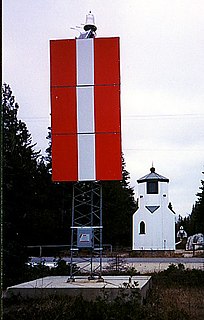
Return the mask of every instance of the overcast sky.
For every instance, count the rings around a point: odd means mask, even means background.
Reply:
[[[49,39],[66,39],[78,36],[79,32],[69,28],[85,23],[86,14],[91,10],[95,17],[98,37],[109,37],[116,36],[120,37],[121,66],[121,105],[122,127],[122,147],[126,163],[126,169],[130,172],[131,186],[135,188],[135,197],[137,197],[137,179],[148,173],[153,161],[156,172],[170,179],[169,188],[169,198],[176,213],[184,216],[191,213],[192,206],[197,199],[195,195],[199,190],[204,169],[204,28],[204,0],[108,0],[3,0],[3,81],[10,85],[20,107],[19,118],[25,121],[37,147],[43,154],[47,146],[46,135],[50,120],[49,60]]]

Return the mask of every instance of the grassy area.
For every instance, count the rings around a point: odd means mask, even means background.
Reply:
[[[26,319],[39,320],[53,320],[57,319],[64,320],[84,320],[82,319],[99,320],[124,320],[128,319],[137,320],[199,320],[204,319],[204,271],[198,270],[184,270],[182,265],[177,266],[171,265],[167,270],[153,275],[153,286],[148,299],[145,305],[140,305],[138,295],[134,293],[131,299],[127,300],[124,293],[113,302],[109,302],[107,298],[89,302],[84,300],[80,297],[76,298],[62,297],[55,297],[32,299],[24,299],[17,297],[4,301],[4,315],[3,319],[8,320],[22,320]]]
[[[184,287],[174,288],[164,288],[156,287],[152,292],[152,296],[147,305],[147,314],[154,314],[150,319],[154,319],[161,320],[165,319],[172,320],[182,320],[186,319],[193,320],[200,320],[204,318],[204,289],[198,288],[200,289],[193,288],[187,287],[189,288]]]

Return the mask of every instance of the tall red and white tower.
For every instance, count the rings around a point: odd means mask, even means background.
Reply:
[[[72,215],[72,249],[78,250],[81,246],[90,247],[93,253],[97,248],[102,253],[102,191],[98,189],[99,182],[105,180],[122,180],[121,153],[121,128],[120,105],[120,62],[119,37],[103,38],[96,38],[96,29],[94,17],[90,12],[86,17],[86,22],[83,33],[76,39],[50,40],[50,62],[51,68],[50,73],[51,95],[52,137],[52,179],[57,182],[68,181],[75,182]],[[93,204],[97,193],[100,199],[99,209],[100,223],[94,226],[96,218],[99,214],[92,209],[98,206]],[[76,226],[76,202],[81,201],[81,206],[80,220],[77,216],[78,223]],[[88,186],[88,190],[86,196],[87,200],[79,200]],[[89,214],[84,206],[84,201],[90,206]],[[97,226],[99,226],[99,238],[97,234]],[[97,238],[101,239],[101,243],[97,243]],[[87,223],[87,217],[90,213],[90,218]],[[81,238],[83,242],[79,243]]]
[[[50,40],[51,74],[51,103],[52,125],[52,175],[53,181],[87,181],[110,180],[121,180],[121,132],[120,109],[120,71],[119,38],[95,38],[92,30],[94,26],[90,24],[90,13],[87,18],[88,22],[84,27],[86,31],[84,39],[82,35],[77,39],[57,40]]]

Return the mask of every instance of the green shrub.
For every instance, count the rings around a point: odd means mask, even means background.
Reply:
[[[162,285],[166,287],[176,287],[180,286],[185,287],[203,287],[204,285],[204,273],[203,271],[198,269],[186,270],[183,264],[179,264],[177,267],[175,264],[171,264],[168,268],[169,269],[165,270],[153,275],[153,281],[158,284]]]

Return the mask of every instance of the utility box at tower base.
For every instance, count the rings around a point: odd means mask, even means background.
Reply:
[[[77,246],[79,249],[82,248],[93,248],[94,246],[93,240],[94,240],[93,228],[88,228],[82,227],[77,229]]]

